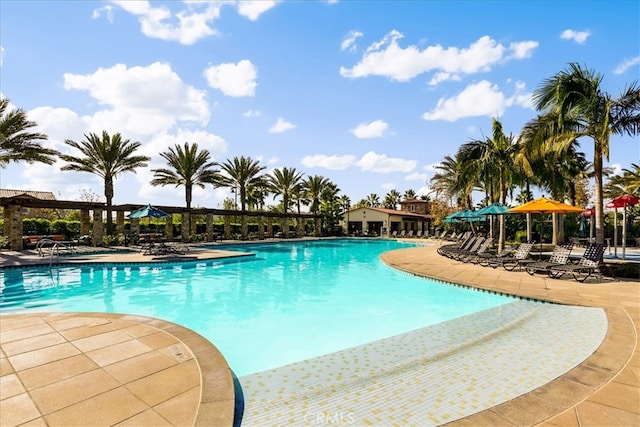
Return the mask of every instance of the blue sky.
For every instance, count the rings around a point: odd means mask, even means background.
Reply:
[[[433,169],[447,155],[454,155],[460,144],[490,135],[492,117],[499,117],[506,132],[517,135],[524,124],[536,115],[529,99],[541,82],[576,61],[604,75],[603,88],[615,96],[640,76],[640,3],[636,1],[354,1],[89,1],[50,1],[6,0],[0,1],[0,93],[29,115],[49,137],[48,146],[68,152],[64,139],[81,140],[86,132],[120,132],[125,138],[143,143],[141,152],[153,157],[149,167],[116,179],[114,203],[184,204],[184,188],[149,186],[153,169],[166,166],[158,153],[189,140],[210,151],[216,162],[242,155],[259,159],[266,168],[293,167],[307,174],[329,177],[354,203],[374,192],[382,198],[391,189],[426,194]],[[77,200],[84,189],[103,195],[102,181],[95,175],[60,171],[60,166],[13,164],[1,171],[0,187],[52,191],[61,199]],[[639,139],[613,137],[609,164],[619,170],[640,161]],[[228,190],[208,188],[194,192],[193,206],[220,207],[223,199],[231,195]],[[581,149],[592,159],[592,140],[583,140]]]

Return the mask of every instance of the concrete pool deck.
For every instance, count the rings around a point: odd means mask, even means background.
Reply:
[[[108,413],[117,413],[120,418],[96,420],[111,425],[231,425],[233,417],[233,384],[230,370],[213,345],[198,340],[199,335],[173,324],[145,318],[97,313],[89,315],[81,313],[73,315],[4,315],[0,318],[2,355],[0,359],[0,409],[2,425],[68,425],[56,421],[63,411],[91,408],[92,413],[106,406]],[[451,423],[457,425],[608,425],[640,425],[640,353],[636,345],[640,321],[640,281],[606,281],[582,284],[571,280],[554,280],[543,277],[459,263],[442,257],[436,253],[436,245],[389,251],[382,256],[383,262],[400,270],[490,291],[567,304],[604,308],[609,322],[608,331],[603,343],[589,358],[559,378],[525,395]],[[25,381],[26,371],[66,360],[85,355],[92,363],[81,373],[51,369],[60,376],[43,387],[41,383]],[[68,257],[64,262],[149,262],[151,257],[135,253],[110,253]],[[120,367],[153,356],[169,365],[158,365],[157,370],[119,378],[114,372]],[[162,387],[153,386],[153,380],[170,374],[170,370],[182,369],[177,383],[182,385],[159,396],[148,397],[144,394]],[[87,391],[87,397],[78,392],[79,382],[104,370],[109,374],[106,390]],[[0,266],[43,264],[43,258],[21,253],[0,253]],[[231,255],[225,251],[193,248],[187,255],[191,259],[207,259]],[[44,388],[52,394],[76,396],[43,409],[41,404]],[[119,394],[124,397],[127,391],[133,393],[142,403],[126,412],[121,400],[105,398]],[[77,349],[73,356],[55,356],[57,348]],[[153,262],[171,261],[176,258],[161,257]],[[150,336],[163,337],[158,344]],[[99,328],[117,328],[107,333]],[[140,369],[150,369],[148,364],[142,363]],[[115,331],[120,338],[112,343]],[[46,324],[35,328],[33,322]],[[52,344],[52,337],[61,341]],[[110,354],[109,347],[118,349]],[[35,338],[27,338],[28,331]]]

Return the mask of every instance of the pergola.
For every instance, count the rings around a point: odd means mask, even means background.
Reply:
[[[90,202],[41,199],[25,192],[11,197],[0,197],[0,206],[4,211],[4,235],[8,236],[11,250],[23,250],[23,208],[43,208],[67,210],[79,210],[81,214],[80,232],[84,235],[92,234],[92,244],[96,246],[102,246],[104,242],[103,216],[107,204],[100,202]],[[205,241],[213,241],[214,235],[213,224],[215,216],[221,216],[224,220],[224,236],[227,240],[232,238],[231,227],[231,218],[242,215],[242,211],[214,209],[198,207],[188,210],[184,207],[168,206],[155,206],[168,213],[182,215],[182,224],[192,224],[191,231],[183,227],[182,232],[182,237],[186,242],[195,230],[195,221],[190,221],[190,216],[201,215],[205,217],[206,230],[205,235]],[[310,219],[318,220],[320,216],[308,213],[281,213],[262,211],[247,211],[243,214],[249,217],[258,217],[258,230],[257,239],[265,239],[265,222],[267,228],[266,234],[273,237],[273,220],[286,218],[297,219],[298,234],[302,235],[303,220]],[[147,204],[123,204],[112,206],[112,212],[116,213],[115,228],[115,234],[123,234],[125,229],[125,218],[127,213],[132,212]],[[173,229],[172,218],[168,217],[165,228],[168,239],[173,239]],[[139,232],[139,219],[131,219],[131,234],[136,236]]]

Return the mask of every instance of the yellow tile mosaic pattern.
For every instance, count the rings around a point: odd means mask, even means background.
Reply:
[[[242,426],[319,425],[438,425],[468,416],[526,393],[556,378],[576,366],[596,350],[606,335],[607,321],[603,309],[558,305],[519,300],[508,304],[432,326],[297,363],[239,378],[245,403]]]

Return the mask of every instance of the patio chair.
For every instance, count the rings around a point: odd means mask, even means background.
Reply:
[[[459,258],[460,261],[476,264],[479,264],[479,258],[486,254],[489,247],[493,245],[494,241],[490,238],[485,238],[478,248],[475,252],[466,254],[462,254]]]
[[[555,246],[552,254],[547,261],[540,261],[524,263],[524,267],[528,274],[533,275],[537,272],[549,273],[550,268],[567,264],[573,248],[573,243],[569,243],[561,244]]]
[[[571,273],[576,281],[583,282],[591,276],[595,274],[602,276],[600,269],[602,262],[605,248],[603,244],[593,243],[586,248],[584,253],[577,264],[569,264],[551,267],[548,272],[549,277],[558,279],[565,275]]]
[[[476,260],[478,265],[485,266],[490,266],[489,261],[494,258],[499,259],[511,256],[513,255],[517,248],[517,246],[513,245],[507,245],[501,252],[495,253],[485,252],[481,254],[477,254],[477,258]]]
[[[469,250],[476,240],[478,236],[469,235],[466,239],[460,242],[447,244],[438,248],[437,251],[440,255],[446,256],[451,258],[455,252],[464,251]]]
[[[422,231],[420,230],[418,230],[415,235],[416,238],[422,238]]]
[[[496,268],[501,265],[505,270],[512,271],[522,266],[522,264],[528,262],[524,260],[530,259],[529,256],[534,244],[532,243],[521,243],[516,251],[512,255],[500,257],[494,257],[489,260],[489,264],[492,268]]]
[[[477,236],[474,241],[472,245],[467,249],[463,249],[451,252],[449,257],[461,262],[466,256],[474,254],[477,252],[487,239],[483,236]]]

